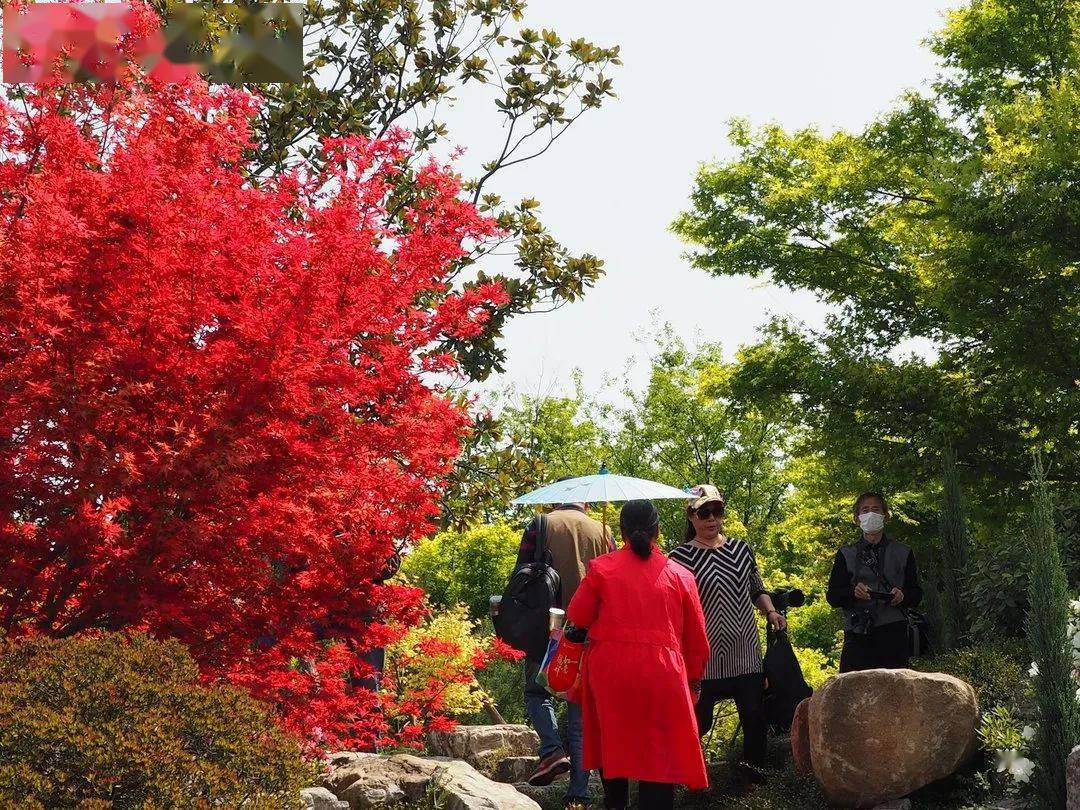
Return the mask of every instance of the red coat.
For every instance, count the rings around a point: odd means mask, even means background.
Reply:
[[[583,752],[584,768],[602,770],[605,777],[680,784],[696,789],[709,786],[688,681],[701,679],[709,654],[704,619],[693,574],[678,564],[669,561],[655,545],[650,559],[642,560],[628,548],[594,559],[567,610],[567,620],[576,626],[588,628],[588,639],[582,667]]]

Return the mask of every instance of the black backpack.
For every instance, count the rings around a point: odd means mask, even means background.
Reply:
[[[547,649],[549,634],[549,610],[561,604],[561,583],[559,575],[551,565],[551,557],[547,543],[547,519],[539,515],[536,548],[534,559],[513,572],[503,594],[494,623],[496,635],[510,646],[525,653],[527,658],[537,663],[541,662]]]
[[[812,695],[813,690],[806,682],[799,663],[786,631],[774,631],[769,627],[767,634],[767,649],[764,659],[763,666],[766,682],[763,701],[764,711],[768,724],[778,730],[790,730],[795,710],[799,703]]]

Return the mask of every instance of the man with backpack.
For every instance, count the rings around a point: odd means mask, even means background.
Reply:
[[[546,514],[533,519],[525,530],[519,549],[516,571],[532,565],[548,565],[557,575],[559,593],[550,606],[565,610],[576,591],[591,560],[615,549],[611,534],[601,522],[588,516],[583,503],[560,504]],[[582,768],[582,728],[580,707],[572,702],[567,707],[568,746],[564,747],[557,725],[553,695],[537,682],[540,660],[530,651],[525,662],[525,704],[531,722],[540,737],[539,766],[528,782],[535,786],[545,786],[564,774],[571,772],[566,799],[566,806],[587,806],[589,773]],[[542,651],[546,646],[547,629],[546,624],[535,648]]]

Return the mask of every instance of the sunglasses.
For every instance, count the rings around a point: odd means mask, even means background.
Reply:
[[[714,507],[704,506],[694,511],[696,515],[699,519],[706,520],[715,517],[721,517],[725,514],[723,508],[719,507]]]

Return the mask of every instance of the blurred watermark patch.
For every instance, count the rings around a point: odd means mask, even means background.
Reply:
[[[210,8],[184,3],[170,4],[166,19],[161,21],[148,7],[117,3],[35,3],[4,6],[3,17],[3,82],[8,83],[41,83],[57,73],[65,81],[114,81],[133,63],[150,75],[171,81],[199,74],[221,84],[301,82],[303,65],[303,3],[218,4]]]

